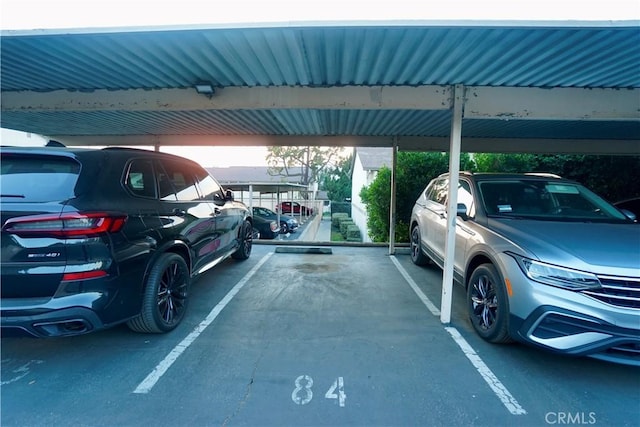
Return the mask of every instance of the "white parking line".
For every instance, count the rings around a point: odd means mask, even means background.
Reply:
[[[511,414],[516,415],[524,415],[526,412],[490,369],[482,360],[475,351],[461,335],[457,329],[453,327],[443,327],[451,336],[463,352],[504,405]],[[434,316],[439,316],[440,312],[428,298],[419,288],[415,282],[401,265],[395,256],[391,255],[390,258],[400,273],[414,291],[418,297]]]
[[[515,415],[522,415],[527,413],[519,404],[516,400],[482,360],[468,343],[461,335],[457,329],[452,327],[445,327],[445,329],[452,337],[483,378],[509,411]]]
[[[270,252],[263,257],[226,295],[212,310],[206,318],[163,359],[155,368],[136,388],[132,393],[144,394],[148,393],[177,359],[198,337],[215,319],[231,300],[257,271],[267,260],[274,252]]]
[[[429,299],[421,290],[415,282],[401,265],[395,256],[391,256],[392,261],[401,274],[423,303],[434,316],[440,316],[440,311]]]

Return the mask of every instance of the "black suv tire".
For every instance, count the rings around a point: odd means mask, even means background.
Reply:
[[[240,230],[240,245],[238,249],[231,255],[233,259],[240,260],[244,260],[248,259],[251,253],[252,248],[253,236],[253,228],[251,222],[247,220],[245,220]]]
[[[176,328],[183,318],[187,308],[190,279],[188,267],[183,257],[174,253],[165,253],[159,257],[152,267],[145,286],[142,309],[140,315],[126,322],[129,328],[137,332],[150,333],[162,333],[170,331]]]

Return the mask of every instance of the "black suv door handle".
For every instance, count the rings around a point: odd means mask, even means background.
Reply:
[[[178,208],[176,208],[172,210],[172,214],[175,215],[179,217],[183,217],[186,215],[186,211],[183,210]]]

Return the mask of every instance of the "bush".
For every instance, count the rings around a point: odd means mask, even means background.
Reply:
[[[337,212],[332,214],[332,226],[335,227],[339,227],[340,221],[340,219],[349,218],[349,215],[346,213],[341,212]]]
[[[347,241],[352,242],[361,242],[362,240],[359,227],[354,224],[347,227],[346,238]]]
[[[409,224],[406,223],[402,221],[398,221],[396,224],[395,229],[395,238],[396,242],[400,243],[405,242],[410,242],[409,228]]]
[[[340,231],[343,236],[347,237],[347,231],[349,226],[355,225],[355,224],[350,218],[349,220],[341,221],[340,224]]]
[[[397,160],[396,195],[396,228],[399,223],[409,224],[412,209],[416,200],[431,179],[448,170],[449,158],[448,153],[431,152],[427,153],[409,152],[399,152]],[[388,242],[390,217],[389,213],[390,197],[391,169],[382,166],[373,182],[367,187],[363,187],[360,193],[363,202],[366,206],[368,234],[374,242]],[[473,165],[468,154],[462,153],[460,166],[461,170],[473,170]],[[409,242],[408,230],[396,231],[396,242]]]

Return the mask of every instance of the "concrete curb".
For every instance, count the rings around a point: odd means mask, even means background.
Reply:
[[[315,240],[320,223],[322,219],[322,216],[316,214],[300,236],[298,240],[305,241],[311,241]]]

